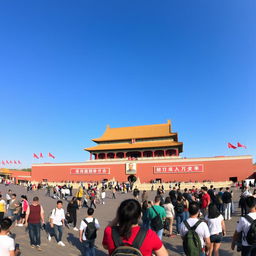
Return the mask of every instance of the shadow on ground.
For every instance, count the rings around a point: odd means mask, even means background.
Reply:
[[[79,255],[82,256],[83,254],[83,248],[81,243],[78,237],[74,236],[74,234],[70,233],[68,233],[67,240],[70,244],[74,246],[79,250],[81,254]],[[104,252],[98,249],[96,245],[95,251],[97,256],[104,256],[109,255]]]

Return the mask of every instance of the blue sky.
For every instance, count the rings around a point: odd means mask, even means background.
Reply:
[[[51,152],[56,156],[55,162],[85,161],[90,155],[82,150],[94,144],[90,139],[98,137],[103,133],[107,124],[116,127],[164,123],[171,118],[173,130],[179,133],[179,140],[184,142],[184,156],[189,157],[250,154],[256,156],[255,120],[256,108],[255,97],[256,61],[256,4],[254,0],[200,1],[183,0],[179,1],[138,1],[132,0],[100,1],[33,0],[29,1],[0,1],[0,81],[1,91],[0,160],[22,160],[22,167],[29,167],[33,161],[32,153]],[[235,143],[238,141],[246,145],[248,149],[231,150],[226,147],[227,142]],[[42,162],[53,162],[45,157]]]

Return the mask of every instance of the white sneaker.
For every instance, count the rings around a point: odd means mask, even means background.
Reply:
[[[52,235],[48,234],[48,241],[51,241],[51,236]]]
[[[64,247],[66,245],[61,241],[59,241],[58,244],[59,245]]]
[[[74,227],[73,229],[74,231],[78,231],[78,228]]]

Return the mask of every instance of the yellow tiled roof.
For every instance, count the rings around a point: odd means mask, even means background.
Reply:
[[[132,139],[141,138],[148,138],[165,137],[169,137],[177,134],[171,132],[171,124],[169,120],[168,123],[164,124],[147,125],[141,126],[128,127],[114,128],[110,128],[108,125],[103,135],[99,138],[93,139],[93,141],[98,142],[104,141]]]
[[[121,143],[103,144],[99,144],[95,146],[89,148],[85,148],[85,150],[90,151],[97,151],[110,150],[129,149],[148,148],[156,148],[165,147],[182,146],[183,144],[182,142],[178,142],[169,140],[164,140],[162,141],[155,141],[143,142],[127,143]]]

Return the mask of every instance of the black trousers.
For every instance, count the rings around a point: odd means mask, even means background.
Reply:
[[[69,213],[71,218],[73,220],[73,224],[75,228],[76,227],[77,221],[77,213],[75,212],[71,212]]]
[[[0,212],[0,223],[1,223],[4,217],[4,212]]]

